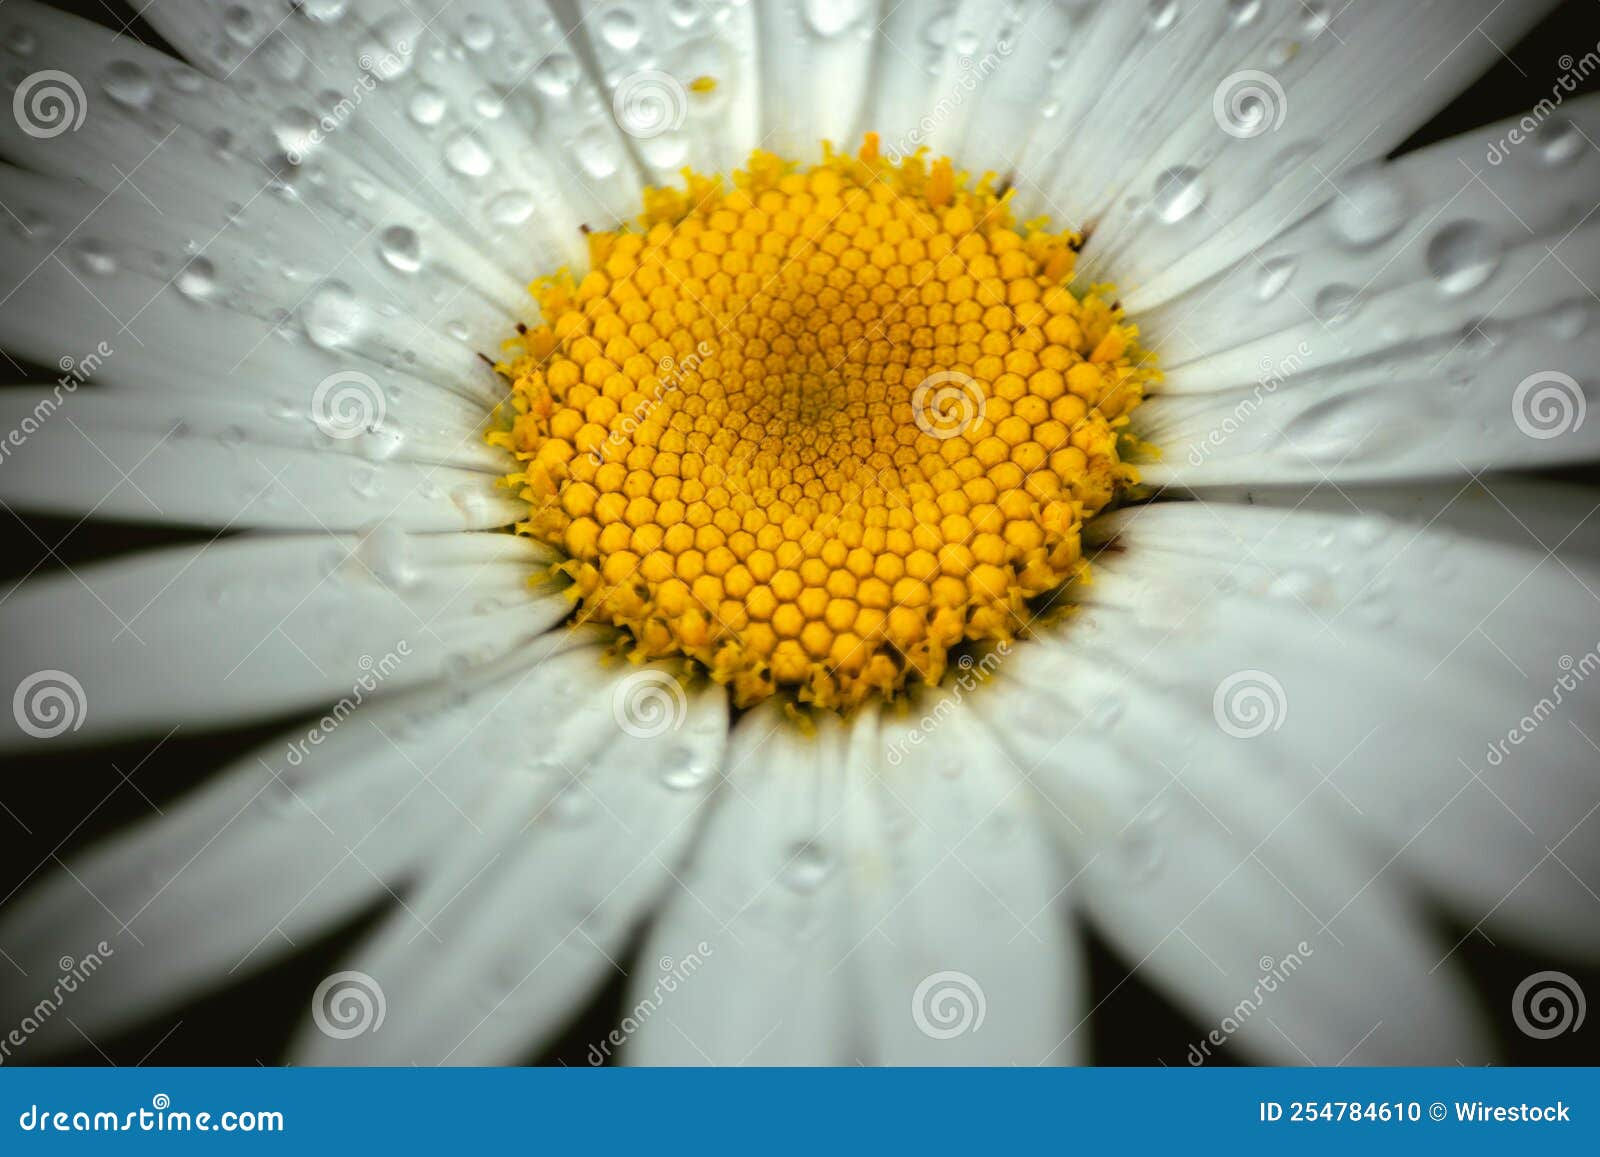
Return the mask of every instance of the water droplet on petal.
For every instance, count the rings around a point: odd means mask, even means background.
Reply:
[[[102,81],[102,86],[107,95],[115,102],[131,108],[144,108],[150,103],[154,90],[154,84],[148,72],[136,62],[118,60],[108,66]]]
[[[1533,135],[1539,160],[1548,165],[1557,166],[1570,162],[1580,154],[1585,144],[1582,135],[1571,121],[1563,117],[1547,121],[1539,126]]]
[[[1411,211],[1407,191],[1400,181],[1378,164],[1355,169],[1342,180],[1329,208],[1330,222],[1337,237],[1346,244],[1359,248],[1373,246],[1393,236],[1405,222]]]
[[[462,33],[462,42],[469,50],[479,53],[485,52],[492,48],[496,39],[496,33],[493,25],[481,17],[471,16],[464,23]]]
[[[413,122],[426,127],[439,123],[447,110],[447,103],[442,93],[436,89],[426,85],[417,89],[412,95],[408,105],[408,112]]]
[[[1325,287],[1318,292],[1313,302],[1313,311],[1318,320],[1326,326],[1340,325],[1351,317],[1360,303],[1358,292],[1354,287],[1337,283]]]
[[[672,790],[685,791],[696,788],[706,782],[713,770],[712,762],[702,753],[688,747],[680,747],[669,753],[661,777],[662,783]]]
[[[183,295],[193,300],[202,301],[209,299],[216,290],[215,267],[205,256],[196,256],[189,261],[174,279],[174,286]]]
[[[535,205],[533,198],[525,191],[513,190],[498,195],[488,204],[487,211],[490,220],[496,224],[504,226],[520,225],[532,215]]]
[[[1268,259],[1262,263],[1258,270],[1256,292],[1258,299],[1264,302],[1270,300],[1285,288],[1296,270],[1297,264],[1295,258],[1285,255]]]
[[[415,231],[408,227],[397,225],[385,229],[379,239],[379,253],[387,264],[400,272],[413,273],[419,270],[422,264],[420,241]]]
[[[107,244],[96,239],[86,239],[78,244],[74,250],[75,264],[84,272],[98,276],[110,276],[118,270],[118,262],[113,252]]]
[[[601,19],[601,34],[605,41],[614,48],[624,52],[629,51],[637,45],[641,35],[639,21],[633,13],[625,8],[618,7],[610,10]]]
[[[1189,216],[1203,204],[1206,196],[1206,188],[1198,171],[1188,167],[1174,167],[1166,170],[1157,177],[1150,204],[1160,221],[1173,225]]]
[[[446,164],[454,171],[464,176],[478,178],[485,176],[493,169],[493,159],[475,133],[470,130],[460,130],[446,143],[444,153]]]
[[[1487,282],[1498,269],[1502,255],[1501,247],[1485,226],[1475,221],[1458,221],[1447,226],[1434,236],[1427,247],[1426,256],[1427,268],[1443,292],[1452,296],[1468,293]]]
[[[791,848],[789,856],[781,871],[782,879],[786,886],[799,893],[806,894],[814,892],[826,878],[830,869],[830,862],[824,849],[814,841],[807,840]]]
[[[533,75],[534,84],[543,93],[552,97],[564,97],[573,90],[579,80],[580,72],[576,61],[571,55],[558,52],[547,57],[540,63]]]
[[[304,331],[313,344],[326,349],[339,349],[349,345],[361,335],[366,326],[367,312],[348,285],[333,280],[323,284],[312,293],[301,309],[301,320]]]
[[[806,23],[819,37],[830,38],[843,32],[860,20],[865,10],[864,0],[805,0],[804,11]]]

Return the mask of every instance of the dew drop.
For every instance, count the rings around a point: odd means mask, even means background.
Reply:
[[[103,242],[96,239],[87,239],[76,246],[74,250],[75,263],[84,272],[98,276],[109,276],[117,272],[118,262],[112,250]]]
[[[1373,246],[1390,238],[1401,228],[1411,211],[1407,192],[1403,185],[1379,165],[1360,167],[1347,175],[1330,204],[1330,222],[1336,236],[1345,244],[1358,248]]]
[[[534,85],[547,96],[559,98],[568,95],[577,84],[580,74],[576,60],[567,53],[556,53],[544,58],[533,74]]]
[[[1357,290],[1349,285],[1335,283],[1325,287],[1318,292],[1313,302],[1313,311],[1317,319],[1326,326],[1340,325],[1351,317],[1360,303]]]
[[[533,198],[526,191],[514,190],[499,194],[491,200],[487,208],[488,217],[493,223],[503,226],[511,226],[520,225],[532,215],[535,205]]]
[[[1227,20],[1236,27],[1243,27],[1252,24],[1259,17],[1262,7],[1262,0],[1229,0],[1227,11]]]
[[[300,0],[298,8],[303,16],[315,23],[333,24],[343,17],[348,5],[348,0]]]
[[[248,8],[238,5],[227,8],[223,14],[222,21],[224,32],[229,38],[242,47],[250,48],[254,47],[256,36],[256,23],[254,15]]]
[[[460,130],[449,139],[445,146],[444,153],[446,164],[457,173],[470,178],[480,178],[488,174],[493,168],[493,159],[473,130]]]
[[[820,37],[829,38],[836,36],[850,28],[860,20],[865,10],[864,0],[805,0],[804,13],[807,25]]]
[[[1532,135],[1540,161],[1551,166],[1559,166],[1571,161],[1579,155],[1584,145],[1582,135],[1571,121],[1563,117],[1543,122]]]
[[[615,175],[619,166],[618,158],[607,135],[596,129],[591,129],[579,136],[574,146],[574,153],[584,171],[596,180],[603,180]]]
[[[1163,33],[1173,26],[1178,17],[1179,7],[1177,0],[1151,0],[1146,15],[1146,25],[1152,32]]]
[[[712,772],[712,763],[704,755],[689,747],[680,747],[669,753],[661,776],[662,784],[675,791],[691,790],[706,782]]]
[[[1467,293],[1481,286],[1491,278],[1498,268],[1502,255],[1500,246],[1484,226],[1474,221],[1458,221],[1447,226],[1434,236],[1427,247],[1425,264],[1443,293],[1454,296]]]
[[[387,265],[403,273],[416,273],[422,266],[420,241],[415,231],[406,226],[398,225],[384,229],[379,239],[379,253]]]
[[[1157,177],[1150,204],[1158,219],[1167,224],[1175,224],[1188,217],[1203,204],[1206,196],[1206,188],[1197,170],[1187,167],[1174,167],[1166,170]]]
[[[814,892],[826,878],[830,869],[830,862],[824,849],[814,841],[807,840],[793,847],[782,869],[782,879],[786,886],[798,893],[807,894]]]
[[[466,48],[476,53],[486,52],[492,48],[496,39],[496,33],[493,25],[481,17],[471,16],[464,23],[462,33],[462,41]]]
[[[174,287],[184,296],[196,301],[204,301],[210,299],[216,290],[216,278],[214,265],[205,256],[196,256],[187,263],[174,280]]]
[[[669,0],[667,11],[669,20],[678,28],[685,30],[691,28],[700,21],[701,13],[699,0]]]
[[[623,52],[630,51],[638,44],[641,36],[639,21],[632,12],[624,8],[618,7],[607,12],[601,22],[601,33],[603,38],[611,47]]]
[[[410,535],[386,523],[367,531],[356,548],[356,559],[378,583],[391,590],[398,591],[414,587],[421,577],[415,561]]]
[[[435,125],[440,122],[447,110],[447,104],[442,92],[429,86],[422,86],[413,93],[408,104],[408,114],[415,123],[425,127]]]
[[[131,108],[143,108],[149,105],[154,91],[154,84],[149,74],[143,67],[132,61],[115,61],[107,67],[102,83],[105,93],[115,102]]]
[[[1287,255],[1267,259],[1260,266],[1257,273],[1256,296],[1262,302],[1269,301],[1282,291],[1291,279],[1297,267],[1296,259]]]
[[[356,340],[366,330],[367,312],[348,285],[336,280],[321,285],[311,294],[301,309],[301,323],[307,338],[318,347],[332,350],[344,348]]]
[[[31,56],[37,47],[37,36],[32,30],[19,26],[12,26],[5,34],[6,47],[16,55],[24,57]]]

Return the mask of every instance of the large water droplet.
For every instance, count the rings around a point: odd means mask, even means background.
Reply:
[[[824,849],[814,841],[807,840],[791,848],[787,861],[782,868],[782,879],[786,886],[799,893],[808,894],[815,891],[827,877],[830,869],[830,861]]]
[[[1485,226],[1475,221],[1458,221],[1447,226],[1434,236],[1427,247],[1426,256],[1427,268],[1443,292],[1452,295],[1465,294],[1481,286],[1492,277],[1499,265],[1502,255],[1501,247]]]
[[[1159,33],[1163,33],[1172,27],[1176,21],[1179,13],[1179,5],[1177,0],[1151,0],[1146,15],[1146,23],[1150,30]]]
[[[357,62],[362,71],[381,81],[393,81],[409,72],[425,30],[421,21],[407,11],[384,18],[371,29],[371,38],[362,45]]]
[[[209,299],[216,290],[215,268],[205,256],[196,256],[189,261],[174,279],[174,286],[183,295],[193,300],[202,301]]]
[[[1336,283],[1325,287],[1318,292],[1313,302],[1313,310],[1317,319],[1327,326],[1342,324],[1352,316],[1360,303],[1358,291],[1349,285]]]
[[[1337,237],[1347,244],[1360,248],[1375,245],[1395,235],[1410,214],[1409,200],[1405,187],[1378,164],[1352,170],[1341,183],[1329,207],[1330,222]]]
[[[1297,267],[1295,259],[1288,254],[1268,259],[1260,265],[1257,276],[1256,293],[1258,299],[1264,302],[1270,300],[1283,290],[1291,279]]]
[[[669,753],[661,777],[662,783],[672,790],[683,791],[691,790],[706,782],[713,770],[713,763],[701,753],[690,747],[680,747]]]
[[[535,205],[534,199],[526,191],[512,190],[498,195],[492,199],[487,207],[487,212],[491,221],[501,226],[513,226],[521,224],[532,215]]]
[[[365,329],[367,318],[366,310],[349,286],[341,282],[331,281],[318,287],[301,307],[301,322],[306,335],[314,344],[326,349],[340,349],[355,341]]]
[[[386,523],[366,532],[356,549],[356,559],[374,579],[387,588],[398,591],[413,587],[419,581],[420,573],[416,564],[410,536]]]
[[[348,0],[299,0],[298,9],[303,16],[316,23],[329,24],[337,22],[344,14],[348,5]]]
[[[1533,136],[1539,159],[1545,164],[1556,166],[1568,163],[1580,154],[1585,145],[1582,135],[1571,121],[1563,117],[1546,121],[1538,127]]]
[[[470,50],[477,53],[484,53],[494,46],[496,38],[495,28],[486,19],[476,16],[471,16],[464,22],[462,32],[462,43]]]
[[[447,110],[447,103],[442,93],[437,89],[427,86],[422,86],[413,93],[408,104],[408,113],[414,122],[423,126],[431,126],[440,122]]]
[[[73,251],[75,263],[81,271],[98,276],[110,276],[118,270],[118,263],[114,253],[107,244],[97,239],[86,239],[76,245]]]
[[[617,50],[625,52],[634,48],[639,42],[641,35],[639,21],[631,11],[621,7],[610,9],[601,19],[601,34],[605,41]]]
[[[865,10],[864,0],[806,0],[804,7],[806,23],[819,36],[829,38],[842,33],[860,20]]]
[[[109,65],[102,80],[102,86],[107,95],[115,102],[131,108],[144,108],[150,103],[154,90],[154,84],[148,72],[136,62],[118,60]]]
[[[533,75],[534,84],[542,93],[552,97],[564,97],[574,89],[580,76],[578,64],[571,55],[558,52],[547,57],[540,63]]]
[[[384,261],[393,268],[403,273],[415,273],[422,265],[420,241],[415,231],[406,226],[396,225],[385,229],[379,238],[379,252]]]
[[[608,135],[597,129],[591,129],[580,135],[572,148],[583,170],[597,180],[607,179],[618,171],[619,159]]]
[[[1159,219],[1167,224],[1174,224],[1188,217],[1204,203],[1206,192],[1205,184],[1197,170],[1187,167],[1174,167],[1166,170],[1157,177],[1150,204]]]
[[[488,174],[493,168],[493,159],[474,131],[463,129],[454,134],[445,145],[444,154],[446,164],[457,173],[472,178],[480,178]]]

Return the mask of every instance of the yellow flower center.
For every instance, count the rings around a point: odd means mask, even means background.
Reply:
[[[1028,626],[1031,601],[1084,571],[1079,531],[1134,474],[1118,457],[1118,432],[1156,373],[1105,286],[1069,290],[1079,237],[1035,221],[1019,227],[990,175],[975,184],[945,161],[883,160],[871,134],[856,158],[833,155],[809,170],[759,152],[731,184],[689,174],[686,190],[651,190],[639,228],[589,234],[592,268],[580,281],[562,274],[533,285],[544,322],[506,343],[509,402],[489,440],[513,450],[523,467],[508,478],[532,508],[519,530],[564,551],[582,616],[623,627],[640,657],[692,656],[746,706],[785,688],[802,701],[842,707],[943,675],[951,648],[965,641],[1009,640]]]

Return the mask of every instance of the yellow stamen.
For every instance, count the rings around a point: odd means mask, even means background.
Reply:
[[[1019,228],[989,175],[975,184],[946,160],[883,160],[871,134],[856,159],[832,154],[810,170],[759,152],[731,184],[689,173],[684,190],[650,190],[639,228],[590,234],[591,270],[579,280],[562,273],[532,286],[545,322],[507,343],[511,398],[490,440],[515,452],[523,467],[508,479],[532,508],[520,531],[565,550],[583,616],[624,627],[641,657],[693,656],[745,706],[786,688],[803,701],[842,707],[943,675],[949,649],[965,640],[1009,640],[1028,624],[1028,601],[1083,573],[1079,531],[1135,473],[1118,458],[1118,432],[1157,374],[1104,285],[1080,295],[1068,288],[1079,238],[1035,221]]]

